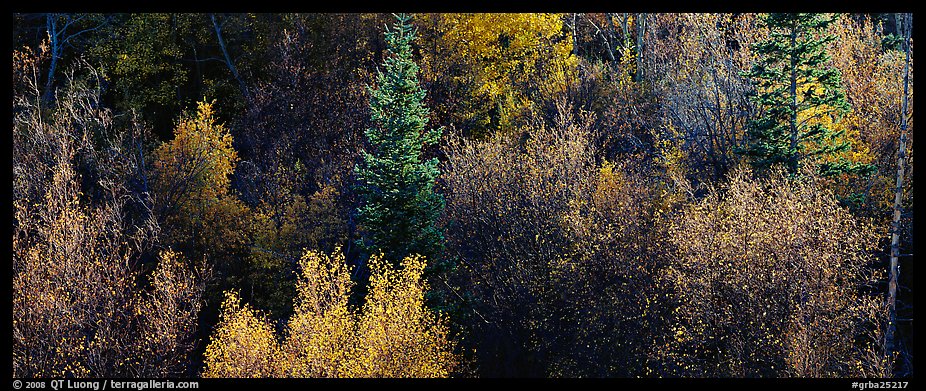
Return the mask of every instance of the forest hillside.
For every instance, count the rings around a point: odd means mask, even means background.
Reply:
[[[913,377],[913,64],[912,14],[433,13],[425,14],[14,13],[12,20],[12,370],[14,378],[463,377],[837,377]]]

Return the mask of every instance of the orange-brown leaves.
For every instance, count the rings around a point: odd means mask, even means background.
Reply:
[[[176,183],[165,183],[162,193],[171,195],[189,188],[189,196],[201,200],[215,199],[226,195],[230,184],[229,176],[233,171],[238,159],[237,153],[232,146],[232,138],[223,125],[215,123],[211,103],[199,102],[196,117],[181,119],[174,131],[175,138],[170,142],[164,144],[155,151],[154,172],[159,176],[175,179]]]

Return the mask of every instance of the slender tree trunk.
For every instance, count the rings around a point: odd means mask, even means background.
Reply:
[[[616,59],[614,53],[614,49],[612,46],[612,42],[614,42],[615,38],[613,20],[613,14],[609,13],[605,13],[605,31],[601,33],[603,37],[603,40],[606,46],[607,55],[608,55],[611,62],[611,66],[616,70]]]
[[[895,34],[900,35],[904,34],[903,30],[902,29],[902,15],[904,14],[898,13],[893,14],[893,15],[895,30]]]
[[[644,39],[646,24],[646,13],[639,13],[635,22],[636,35],[636,65],[635,80],[638,84],[642,81],[643,73],[643,65]]]
[[[60,38],[55,19],[56,14],[50,13],[46,15],[46,28],[49,36],[50,60],[49,70],[48,71],[43,96],[43,101],[48,102],[50,101],[53,95],[53,90],[54,79],[57,63],[60,56]]]
[[[577,13],[573,13],[572,16],[572,23],[573,47],[572,52],[574,56],[578,56],[578,48],[577,35],[578,37],[577,28]]]
[[[902,102],[901,125],[901,131],[898,154],[896,183],[893,210],[893,218],[891,228],[891,239],[888,292],[889,319],[885,336],[885,355],[892,364],[893,353],[896,349],[895,339],[896,321],[896,296],[899,271],[898,267],[900,230],[900,219],[902,211],[903,182],[905,167],[905,155],[907,123],[906,116],[908,108],[909,64],[910,54],[909,42],[910,26],[910,15],[904,14],[902,27],[904,39],[903,43],[906,57],[904,76],[904,93]],[[895,18],[900,19],[899,15]]]
[[[221,31],[221,29],[217,21],[214,13],[211,13],[210,16],[216,35],[218,42],[228,68],[238,83],[246,102],[250,106],[251,102],[252,102],[250,93],[245,83],[241,78],[237,69],[227,50]]]
[[[795,52],[797,33],[797,21],[792,21],[790,40],[790,86],[789,91],[791,100],[790,107],[791,111],[790,126],[790,135],[789,168],[792,173],[796,173],[798,166],[798,138],[797,115],[797,96],[796,85],[798,58]]]

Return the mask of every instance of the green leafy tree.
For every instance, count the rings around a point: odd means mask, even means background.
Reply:
[[[410,17],[397,14],[397,23],[385,33],[387,52],[383,70],[377,74],[377,88],[369,88],[372,126],[365,133],[372,150],[362,152],[362,163],[355,169],[360,182],[358,191],[361,201],[358,214],[362,232],[361,246],[369,252],[382,251],[388,259],[395,262],[411,254],[419,254],[431,259],[442,249],[443,235],[436,225],[436,221],[444,205],[444,198],[434,191],[435,180],[440,175],[437,159],[423,160],[422,147],[436,143],[441,133],[441,129],[424,130],[428,120],[429,109],[424,106],[425,92],[419,85],[417,74],[419,68],[413,60],[411,44],[417,33],[409,23]]]
[[[748,145],[740,151],[751,157],[754,167],[763,169],[778,163],[785,164],[791,174],[798,173],[802,160],[809,158],[820,163],[821,174],[826,175],[870,173],[872,166],[843,159],[827,159],[832,156],[848,151],[852,146],[845,137],[844,130],[838,128],[835,121],[850,109],[842,90],[840,71],[827,65],[829,58],[824,47],[835,38],[826,31],[835,18],[821,14],[801,13],[770,13],[763,18],[762,23],[769,31],[769,38],[752,46],[759,59],[745,75],[752,79],[757,92],[752,98],[762,110],[762,115],[750,122],[747,132]]]

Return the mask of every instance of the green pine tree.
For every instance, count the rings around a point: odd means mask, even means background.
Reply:
[[[762,22],[769,31],[769,38],[751,46],[760,59],[743,75],[751,78],[756,89],[754,99],[763,115],[751,121],[747,129],[747,146],[739,151],[749,156],[754,167],[761,170],[778,163],[785,164],[790,174],[798,173],[802,159],[813,159],[850,150],[850,144],[842,138],[843,131],[836,131],[815,120],[823,116],[840,117],[850,109],[841,86],[841,76],[838,70],[826,65],[829,59],[824,46],[834,40],[834,36],[826,33],[828,27],[836,18],[820,14],[802,13],[772,13],[764,17]],[[822,175],[851,174],[867,174],[873,171],[873,166],[839,159],[835,162],[820,163],[820,171]],[[798,118],[803,112],[805,119]]]
[[[421,148],[436,143],[441,134],[441,129],[425,130],[429,111],[424,105],[425,92],[419,85],[417,74],[419,68],[413,60],[411,44],[415,38],[416,30],[409,24],[410,16],[397,15],[398,22],[385,33],[387,52],[382,71],[377,75],[377,88],[369,88],[372,125],[365,133],[371,149],[362,153],[363,162],[355,169],[360,183],[358,190],[361,202],[358,215],[362,237],[359,244],[368,254],[381,251],[391,262],[397,262],[409,254],[422,254],[432,263],[443,247],[443,235],[435,224],[444,206],[444,198],[434,191],[435,182],[440,173],[437,159],[423,160]]]

